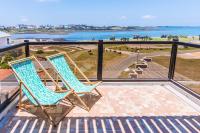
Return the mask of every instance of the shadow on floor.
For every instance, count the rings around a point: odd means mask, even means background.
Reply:
[[[80,96],[80,97],[89,108],[90,110],[95,104],[96,102],[97,104],[98,100],[102,97],[94,93],[89,93],[91,94],[85,94]],[[78,100],[76,96],[72,95],[68,97],[70,98],[70,100],[77,106],[82,107],[80,108],[84,108],[80,101]]]
[[[58,121],[61,119],[62,119],[62,115],[65,113],[67,113],[68,114],[73,108],[72,104],[70,102],[66,101],[63,101],[61,102],[57,105],[56,106],[52,106],[46,107],[46,110],[48,113],[53,119],[53,120],[57,122]],[[82,95],[81,98],[86,104],[90,109],[95,105],[95,104],[101,97],[97,95],[93,94],[84,94],[86,95]],[[46,119],[44,120],[48,121],[47,117],[44,113],[40,107],[30,107],[25,109],[22,111],[26,111],[34,115],[40,117],[38,118]],[[73,96],[75,95],[70,95],[69,98],[75,105],[80,107],[84,108],[77,98],[77,97]],[[31,104],[29,103],[26,101],[27,104]]]
[[[62,101],[58,104],[54,106],[45,106],[45,109],[52,118],[54,122],[58,122],[73,109],[74,106],[69,102],[67,101]],[[30,102],[26,99],[22,102],[27,106],[21,108],[20,113],[22,113],[22,114],[27,112],[33,115],[29,115],[32,116],[34,115],[35,117],[30,118],[32,117],[27,116],[27,118],[34,119],[41,119],[43,122],[43,120],[50,125],[50,123],[51,123],[47,117],[47,116],[40,107],[32,106]],[[84,94],[86,95],[82,95],[81,98],[91,110],[93,106],[101,97],[95,94]],[[74,104],[80,106],[78,107],[82,107],[81,103],[80,103],[74,95],[70,95],[70,99]],[[14,110],[10,115],[11,120],[13,118],[15,119],[16,110]],[[0,126],[4,126],[1,122]],[[4,119],[3,121],[5,121]]]

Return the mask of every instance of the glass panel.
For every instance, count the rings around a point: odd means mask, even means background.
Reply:
[[[4,102],[14,94],[18,89],[18,84],[14,75],[8,64],[9,61],[11,61],[23,58],[25,57],[24,51],[24,47],[22,47],[15,49],[0,53],[0,95],[1,105]]]
[[[81,70],[87,77],[96,79],[97,75],[97,63],[98,49],[97,45],[77,45],[73,47],[76,47],[72,53],[69,53],[69,54],[75,62],[79,67]],[[81,78],[80,73],[77,72],[77,75],[78,73]]]
[[[200,49],[198,48],[189,47],[179,46],[178,51],[176,64],[175,79],[181,83],[195,92],[199,93],[200,95],[200,73],[199,69],[200,63]]]
[[[168,77],[169,58],[171,51],[171,45],[167,45],[161,44],[162,45],[150,44],[128,44],[124,45],[105,45],[104,54],[103,78],[128,79],[167,79]]]
[[[89,45],[85,44],[83,45],[57,45],[39,46],[31,46],[30,49],[31,55],[35,55],[40,61],[42,64],[48,71],[54,79],[56,78],[56,74],[51,65],[47,62],[45,57],[51,55],[56,54],[62,52],[67,52],[68,54],[81,70],[88,78],[96,78],[97,68],[97,45]],[[76,70],[78,69],[74,69],[74,67],[71,62],[70,65],[75,74],[81,79],[83,79],[83,76]],[[44,79],[44,73],[43,75],[41,71],[41,75]]]

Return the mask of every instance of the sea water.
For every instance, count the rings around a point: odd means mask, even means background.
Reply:
[[[167,27],[160,27],[154,28],[151,30],[143,30],[125,31],[88,31],[74,32],[66,34],[13,34],[12,37],[14,39],[43,39],[63,39],[67,41],[74,41],[93,40],[106,40],[110,38],[110,37],[114,37],[117,39],[124,38],[122,37],[128,38],[132,38],[134,34],[135,35],[145,36],[156,37],[160,37],[163,35],[170,35],[195,36],[199,36],[200,34],[200,27],[177,27],[173,26],[169,27],[165,26]]]

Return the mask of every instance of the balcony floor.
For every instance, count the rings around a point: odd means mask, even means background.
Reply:
[[[96,103],[91,107],[90,113],[76,106],[56,128],[51,125],[45,121],[25,111],[18,110],[13,106],[6,116],[1,120],[0,125],[0,132],[19,132],[20,130],[23,132],[92,132],[138,132],[196,132],[196,133],[200,132],[200,107],[182,94],[170,83],[104,83],[98,87],[103,96],[99,99],[95,99],[94,97],[89,97]]]

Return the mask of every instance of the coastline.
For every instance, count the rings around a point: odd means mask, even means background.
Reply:
[[[129,32],[133,32],[136,31],[135,32],[139,31],[137,32],[142,31],[152,31],[156,29],[136,29],[132,30],[134,29],[130,30],[132,29],[128,30],[79,30],[63,31],[49,31],[41,32],[31,31],[15,32],[10,32],[10,34],[47,34],[58,35],[56,34],[60,35],[64,35],[77,32],[127,32],[125,31]]]
[[[71,32],[68,31],[66,32],[14,32],[10,33],[11,35],[16,34],[43,34],[56,35],[64,35],[69,34],[74,32],[69,31]]]
[[[195,40],[192,38],[199,38],[200,32],[200,27],[198,28],[190,28],[186,27],[185,30],[183,27],[179,28],[173,27],[167,28],[169,27],[163,27],[160,29],[154,28],[154,30],[150,29],[140,30],[139,29],[135,30],[80,30],[60,31],[54,31],[56,30],[45,32],[35,32],[31,31],[27,32],[22,32],[12,33],[11,39],[33,39],[40,40],[38,39],[45,40],[57,40],[72,41],[76,41],[95,40],[109,40],[114,37],[117,41],[123,38],[127,38],[131,39],[135,36],[133,35],[138,35],[141,37],[147,36],[151,38],[154,38],[158,40],[163,40],[158,38],[162,38],[160,37],[164,35],[165,36],[179,36],[180,38],[184,38],[187,40]]]

